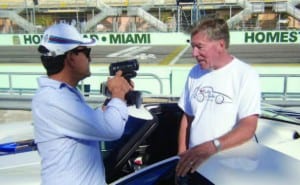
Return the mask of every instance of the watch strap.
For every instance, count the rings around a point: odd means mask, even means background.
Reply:
[[[216,148],[217,152],[221,151],[221,147],[222,148],[220,140],[216,139],[215,140],[214,138],[213,143]]]

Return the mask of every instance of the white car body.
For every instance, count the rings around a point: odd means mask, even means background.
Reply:
[[[212,157],[199,167],[198,172],[215,184],[220,185],[264,185],[268,184],[277,185],[295,185],[300,183],[300,139],[295,138],[295,134],[300,133],[300,126],[295,124],[290,124],[283,122],[260,118],[254,139],[245,144],[219,153]],[[40,158],[37,151],[25,152],[0,156],[0,180],[1,184],[10,185],[40,185]],[[1,132],[0,137],[0,144],[17,141],[33,139],[33,126],[31,122],[26,121],[16,123],[0,124],[0,131],[6,130],[8,132]],[[136,175],[151,168],[156,165],[156,163],[140,170],[133,174],[130,174],[111,184],[115,184],[131,176]],[[143,112],[134,114],[138,116],[142,115],[150,120],[151,116],[143,107]],[[158,162],[159,165],[165,161],[165,160]],[[174,158],[178,158],[176,155]]]

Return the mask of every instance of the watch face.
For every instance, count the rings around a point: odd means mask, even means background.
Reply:
[[[219,151],[221,150],[221,144],[219,140],[218,139],[214,139],[216,140],[213,140],[213,144],[214,144],[218,152]]]

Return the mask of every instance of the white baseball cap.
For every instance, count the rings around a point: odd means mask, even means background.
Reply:
[[[46,29],[43,36],[41,43],[38,49],[41,54],[48,56],[55,56],[62,55],[66,52],[75,48],[79,46],[93,46],[96,44],[96,40],[82,37],[81,35],[75,27],[68,24],[62,23],[58,23],[60,24],[55,24]]]

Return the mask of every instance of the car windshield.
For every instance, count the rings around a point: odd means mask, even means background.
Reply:
[[[273,109],[262,109],[262,112],[260,116],[262,118],[273,120],[281,121],[286,122],[292,124],[300,125],[300,120],[292,116],[289,116],[283,113],[277,111]]]
[[[139,132],[141,132],[145,126],[151,126],[149,125],[152,120],[151,121],[137,118],[130,116],[128,119],[127,123],[126,123],[124,132],[121,138],[117,140],[113,141],[101,141],[100,144],[101,142],[100,146],[103,157],[105,160],[108,156],[115,155],[111,152],[119,150],[123,147]]]
[[[181,177],[175,178],[175,169],[179,158],[176,156],[169,158],[152,165],[143,170],[139,171],[133,175],[131,175],[122,179],[121,179],[114,183],[111,184],[114,185],[134,185],[138,184],[149,185],[173,185],[178,184],[185,185],[183,184],[196,185],[213,185],[213,183],[203,176],[197,172],[193,173],[190,173],[184,177]]]
[[[122,169],[129,159],[137,150],[141,150],[140,146],[148,136],[153,131],[156,126],[158,122],[154,115],[152,120],[147,120],[130,116],[126,124],[124,132],[121,138],[117,140],[113,141],[104,141],[100,142],[100,149],[102,153],[105,167],[106,169],[106,181],[111,182],[117,179],[117,177],[122,176],[122,174],[118,174],[122,171]]]

